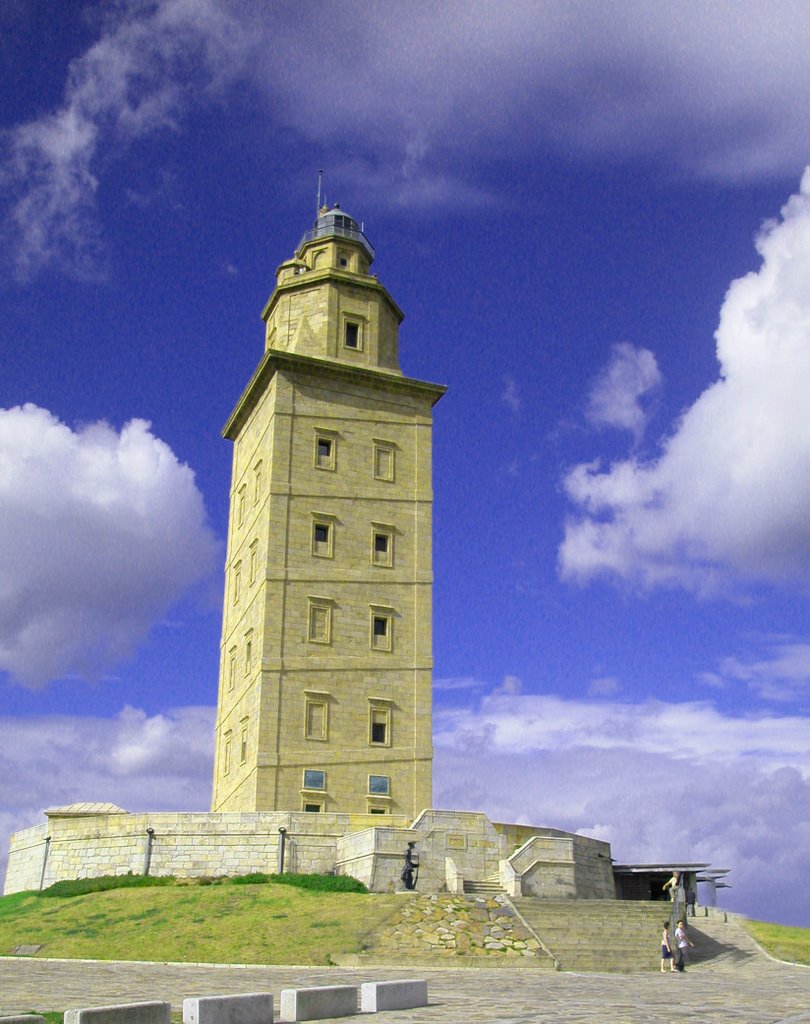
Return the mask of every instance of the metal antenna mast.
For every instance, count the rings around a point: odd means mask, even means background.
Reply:
[[[316,221],[320,214],[321,206],[322,182],[323,171],[322,169],[318,171],[318,183],[316,205]]]

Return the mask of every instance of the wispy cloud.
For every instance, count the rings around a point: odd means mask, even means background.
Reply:
[[[147,422],[134,419],[118,432],[105,423],[90,424],[74,431],[45,410],[30,404],[0,411],[0,563],[4,569],[0,594],[0,668],[31,687],[68,675],[97,679],[125,658],[174,602],[214,568],[218,550],[192,470],[178,462],[170,448],[151,433]]]
[[[588,692],[590,696],[605,697],[615,696],[621,689],[619,682],[614,676],[600,676],[591,681],[588,688]]]
[[[501,395],[501,399],[516,417],[521,412],[522,404],[517,385],[513,377],[507,375],[504,379],[504,386]]]
[[[83,277],[100,273],[104,249],[97,199],[101,180],[135,140],[183,130],[190,108],[224,100],[238,111],[246,94],[265,102],[272,135],[316,144],[329,156],[337,186],[352,180],[373,202],[409,209],[451,208],[505,201],[496,188],[483,183],[493,158],[520,161],[537,145],[585,159],[652,159],[667,174],[691,174],[738,181],[799,172],[806,155],[810,110],[802,100],[810,86],[810,27],[798,0],[737,4],[734,11],[666,0],[651,7],[633,0],[623,5],[621,20],[612,8],[578,0],[567,4],[505,0],[497,4],[375,6],[300,6],[245,0],[158,0],[151,4],[121,4],[105,15],[97,42],[73,60],[59,109],[5,132],[0,180],[7,196],[6,234],[16,274],[28,278],[52,263]],[[337,39],[351,39],[351,47],[333,45]],[[318,75],[304,73],[317,63]]]
[[[784,767],[797,768],[810,780],[810,753],[807,746],[807,719],[763,713],[737,717],[726,716],[709,702],[670,703],[653,700],[636,703],[567,700],[558,696],[509,693],[498,687],[475,708],[444,710],[437,715],[435,738],[436,746],[453,745],[459,737],[483,739],[493,751],[527,754],[573,748],[588,750],[629,750],[651,754],[666,752],[667,756],[696,765],[717,765],[743,757],[768,772]]]
[[[448,691],[471,690],[481,689],[483,685],[480,680],[473,677],[455,677],[437,678],[433,680],[433,691]]]
[[[810,643],[781,638],[769,643],[765,657],[742,658],[738,656],[727,657],[721,662],[718,673],[721,678],[746,682],[760,698],[771,701],[786,702],[798,700],[810,703]]]
[[[51,263],[78,277],[96,277],[103,271],[103,249],[95,199],[103,165],[120,156],[135,139],[177,129],[190,103],[225,78],[229,59],[239,55],[233,67],[239,67],[249,48],[244,43],[246,26],[231,18],[225,4],[209,0],[191,4],[181,0],[163,0],[151,6],[123,5],[103,21],[104,28],[98,42],[71,63],[62,106],[46,116],[17,126],[3,135],[4,155],[0,183],[9,197],[5,222],[5,233],[16,275],[24,280]]]
[[[636,444],[640,441],[645,429],[648,413],[642,399],[646,398],[661,384],[661,376],[654,354],[647,349],[639,349],[626,342],[613,345],[609,363],[597,377],[589,391],[586,415],[589,421],[597,427],[610,427],[628,431],[633,434]]]
[[[565,490],[580,512],[567,523],[559,555],[563,578],[584,582],[601,573],[649,587],[668,584],[708,594],[756,582],[810,584],[810,433],[807,428],[807,386],[810,379],[810,295],[805,283],[810,277],[810,168],[803,177],[801,191],[783,207],[781,220],[767,223],[756,243],[762,262],[760,269],[733,282],[725,298],[716,337],[720,376],[682,416],[656,458],[647,461],[631,458],[604,469],[599,459],[576,466],[565,478]]]

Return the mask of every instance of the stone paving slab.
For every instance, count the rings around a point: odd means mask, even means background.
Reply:
[[[373,1024],[528,1024],[535,1021],[544,1024],[655,1024],[687,1020],[708,1024],[810,1024],[810,969],[779,964],[761,955],[743,964],[700,965],[684,974],[660,974],[658,970],[627,975],[553,973],[500,969],[426,970],[283,967],[253,967],[0,958],[0,1013],[73,1008],[147,999],[169,1000],[175,1010],[181,1010],[184,997],[266,991],[279,995],[281,989],[313,985],[360,984],[364,981],[427,977],[430,1004],[426,1007],[376,1013]]]

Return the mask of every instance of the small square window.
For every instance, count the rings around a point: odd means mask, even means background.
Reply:
[[[345,321],[344,344],[346,348],[357,350],[361,349],[361,337],[360,324],[352,321]]]
[[[379,443],[375,442],[373,453],[373,474],[376,479],[391,482],[394,480],[395,470],[395,448],[393,444],[382,442]]]
[[[312,555],[319,557],[333,557],[333,538],[334,532],[332,523],[321,519],[313,518],[312,537]]]
[[[383,815],[387,813],[386,808],[374,806],[369,806],[369,813],[376,815]]]
[[[388,796],[390,789],[390,780],[388,776],[374,775],[369,775],[369,794],[377,796]]]
[[[375,526],[372,530],[372,555],[371,560],[374,565],[389,567],[393,565],[393,528]]]
[[[390,651],[392,646],[392,616],[374,612],[371,617],[371,647],[378,650],[383,650]]]
[[[335,470],[336,464],[336,442],[335,438],[317,434],[315,444],[315,464],[316,468],[327,470]]]
[[[390,711],[386,708],[378,708],[372,707],[370,710],[370,743],[377,745],[390,745]]]
[[[303,788],[317,790],[325,790],[325,771],[320,770],[304,769]]]
[[[304,812],[311,813],[319,813],[323,811],[323,804],[320,803],[304,802],[303,808]]]

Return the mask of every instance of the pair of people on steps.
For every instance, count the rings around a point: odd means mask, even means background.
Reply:
[[[687,949],[694,945],[687,936],[684,921],[679,919],[675,932],[675,940],[676,950],[673,950],[669,932],[669,921],[665,920],[662,934],[661,953],[661,972],[665,972],[665,964],[669,962],[671,972],[677,970],[681,972],[686,970]]]

